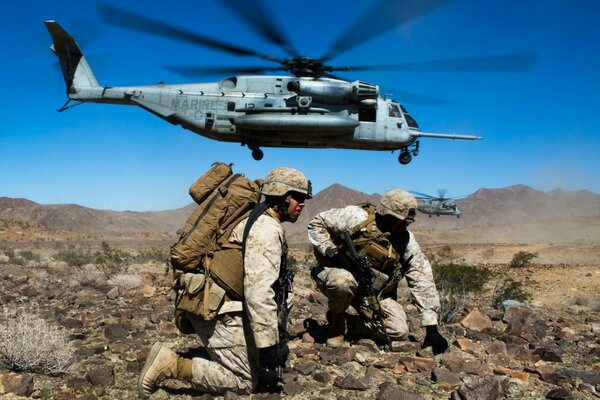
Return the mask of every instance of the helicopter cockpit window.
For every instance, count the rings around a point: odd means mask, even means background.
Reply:
[[[400,111],[397,104],[389,104],[389,116],[392,117],[396,117],[394,118],[400,117]]]
[[[400,105],[401,108],[405,119],[406,119],[407,123],[410,128],[419,128],[418,123],[413,119],[405,108],[404,106]]]
[[[220,82],[220,87],[224,89],[233,89],[236,87],[237,81],[237,77],[231,77],[226,79],[225,79]]]

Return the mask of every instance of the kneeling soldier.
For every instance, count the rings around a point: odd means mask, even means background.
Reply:
[[[217,312],[216,318],[209,321],[191,313],[185,316],[190,321],[209,357],[188,359],[181,357],[159,342],[154,344],[139,378],[138,389],[142,397],[148,397],[164,379],[178,379],[191,382],[192,386],[202,392],[222,394],[229,391],[239,394],[248,394],[254,391],[259,383],[275,386],[281,378],[281,369],[288,357],[287,328],[288,297],[291,293],[292,273],[285,265],[287,246],[282,221],[295,222],[303,209],[305,200],[311,197],[311,182],[299,171],[289,168],[276,168],[267,175],[261,191],[266,201],[257,205],[251,215],[236,226],[229,238],[229,242],[245,245],[243,279],[243,299],[239,301],[225,301]],[[249,230],[245,230],[248,220],[254,220]]]
[[[409,334],[406,316],[402,306],[396,301],[397,286],[402,277],[406,278],[414,303],[419,310],[421,323],[427,331],[423,347],[431,346],[434,354],[443,353],[449,345],[437,330],[437,315],[440,305],[430,264],[414,237],[407,227],[415,219],[417,204],[416,199],[406,191],[395,189],[385,193],[378,205],[364,204],[329,210],[319,214],[308,224],[308,235],[318,261],[311,274],[318,287],[328,298],[328,312],[329,328],[327,345],[331,347],[343,346],[346,327],[346,310],[352,305],[361,317],[354,320],[353,333],[391,344],[391,341],[405,340]]]

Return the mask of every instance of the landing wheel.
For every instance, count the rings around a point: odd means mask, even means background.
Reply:
[[[403,151],[399,156],[398,158],[399,162],[403,165],[405,165],[411,162],[412,158],[411,154],[407,151]]]
[[[259,144],[256,140],[251,138],[251,139],[248,140],[247,145],[248,148],[253,151],[259,148]]]
[[[257,148],[253,150],[252,151],[252,157],[257,161],[262,159],[264,155],[263,151],[261,149]]]

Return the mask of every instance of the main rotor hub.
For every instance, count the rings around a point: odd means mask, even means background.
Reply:
[[[321,76],[330,69],[324,66],[323,62],[321,60],[302,56],[299,56],[289,60],[282,60],[283,69],[298,77],[313,77],[317,78]]]

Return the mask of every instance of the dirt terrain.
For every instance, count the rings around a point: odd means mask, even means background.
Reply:
[[[408,315],[411,336],[407,342],[395,342],[391,349],[384,349],[370,339],[350,337],[343,349],[328,349],[324,344],[326,299],[316,290],[307,272],[314,261],[306,240],[306,222],[321,209],[364,201],[376,201],[377,196],[360,194],[339,186],[315,195],[316,202],[296,225],[286,224],[296,273],[295,284],[297,302],[290,319],[291,353],[282,383],[275,392],[263,390],[252,396],[198,394],[174,381],[155,393],[150,399],[336,399],[462,399],[600,399],[600,220],[597,195],[583,194],[591,202],[561,219],[539,212],[543,208],[555,211],[565,197],[572,200],[574,194],[558,192],[546,195],[520,186],[498,192],[480,191],[475,197],[483,202],[467,203],[472,216],[459,219],[420,216],[411,228],[431,261],[449,260],[459,266],[473,266],[491,271],[491,276],[480,292],[467,295],[456,316],[439,327],[452,346],[442,355],[434,356],[429,349],[421,349],[424,332],[406,290],[402,286],[397,294]],[[163,262],[149,260],[135,261],[135,255],[164,253],[177,237],[174,227],[181,226],[191,208],[152,213],[121,213],[84,209],[74,205],[48,207],[25,201],[4,198],[0,204],[0,335],[2,327],[22,315],[37,315],[63,335],[73,352],[71,368],[65,373],[50,374],[41,370],[12,368],[0,362],[0,399],[136,399],[136,379],[153,341],[161,340],[180,353],[192,356],[203,353],[193,336],[180,335],[173,323],[173,292]],[[101,252],[104,241],[116,255],[123,251],[132,257],[116,272],[108,273],[95,262],[75,267],[57,259],[57,253],[69,249],[90,254]],[[494,305],[496,286],[508,278],[520,283],[530,298],[525,304]],[[529,265],[517,268],[508,266],[518,251],[537,254]],[[532,202],[516,201],[523,196]],[[587,217],[574,213],[587,212]]]

